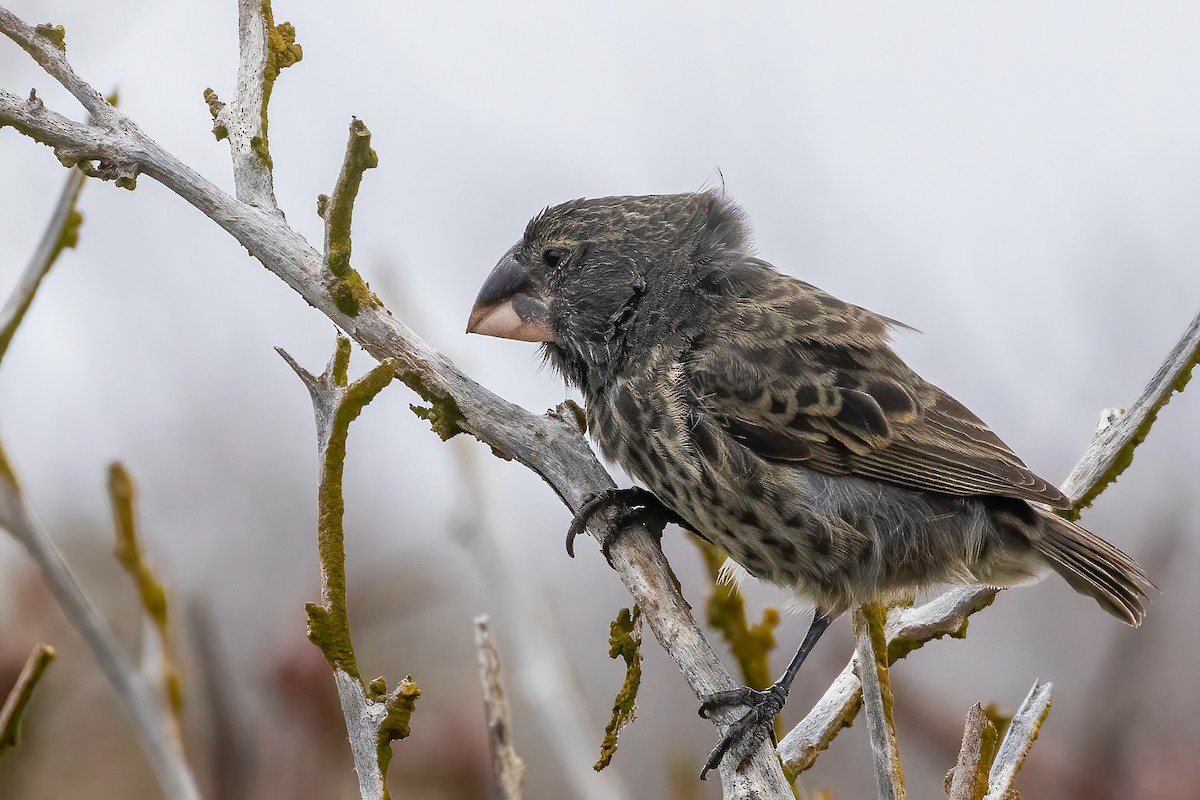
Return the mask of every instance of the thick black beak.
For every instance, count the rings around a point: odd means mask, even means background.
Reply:
[[[518,246],[514,246],[504,256],[486,279],[477,297],[468,321],[466,332],[532,342],[554,342],[546,301],[534,286],[527,271],[515,258]]]

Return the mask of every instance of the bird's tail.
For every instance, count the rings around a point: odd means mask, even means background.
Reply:
[[[1093,598],[1106,611],[1129,625],[1136,627],[1140,625],[1146,613],[1142,600],[1147,597],[1146,589],[1156,588],[1144,571],[1132,557],[1096,535],[1070,521],[1049,513],[1040,513],[1044,521],[1042,528],[1043,535],[1034,545],[1051,567],[1077,591]]]

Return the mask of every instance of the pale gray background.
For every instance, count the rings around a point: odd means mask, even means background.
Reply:
[[[464,318],[482,277],[540,207],[578,196],[686,191],[723,180],[753,219],[761,254],[787,272],[922,330],[897,342],[909,363],[981,414],[1040,474],[1061,481],[1087,442],[1101,407],[1130,404],[1200,305],[1200,102],[1200,11],[1194,3],[621,4],[276,2],[276,19],[295,22],[306,57],[281,77],[272,100],[270,135],[278,199],[293,225],[319,243],[314,197],[332,187],[352,114],[369,124],[381,166],[366,177],[355,215],[354,262],[387,302],[494,391],[537,411],[560,402],[565,389],[524,344],[463,336]],[[100,551],[108,547],[104,465],[120,457],[139,479],[149,548],[179,593],[211,598],[224,638],[250,672],[281,647],[302,647],[302,601],[315,596],[313,427],[306,393],[271,349],[280,344],[313,368],[330,354],[334,329],[199,213],[144,176],[133,194],[95,183],[84,189],[81,247],[59,260],[0,374],[0,431],[36,508],[51,529]],[[477,713],[469,616],[491,609],[468,560],[447,535],[457,496],[452,455],[406,408],[415,398],[399,384],[380,397],[354,427],[347,470],[351,576],[400,572],[395,595],[422,594],[422,614],[373,611],[382,631],[365,671],[395,676],[411,671],[426,688],[412,741],[398,744],[396,762],[447,707]],[[203,88],[231,97],[237,53],[234,2],[18,2],[7,5],[28,21],[64,23],[73,65],[100,89],[120,88],[121,106],[150,136],[230,190],[228,147],[213,140]],[[897,668],[898,703],[930,695],[957,720],[975,700],[995,700],[1011,710],[1036,677],[1056,681],[1055,707],[1038,750],[1069,752],[1088,706],[1104,702],[1089,680],[1114,636],[1134,648],[1140,641],[1057,581],[1007,594],[972,622],[968,641],[935,644]],[[1196,655],[1193,570],[1200,405],[1190,393],[1172,403],[1131,469],[1084,520],[1135,555],[1162,525],[1183,525],[1186,541],[1150,613],[1170,647],[1155,667],[1128,679],[1151,684],[1148,742],[1196,735],[1200,702],[1185,659]],[[607,622],[628,598],[589,542],[571,562],[560,545],[569,516],[539,479],[516,465],[484,458],[498,519],[574,634],[568,644],[599,730],[620,673],[605,657]],[[648,645],[641,709],[614,764],[640,797],[662,796],[669,763],[695,764],[715,739],[655,642]],[[8,287],[34,247],[64,175],[50,151],[8,130],[0,132],[0,282]],[[852,798],[871,792],[866,747],[858,731],[835,744],[808,781]],[[16,45],[0,41],[0,86],[23,94],[33,85],[52,108],[79,117],[79,109]],[[530,797],[562,791],[531,709],[516,703],[517,746],[530,758]],[[798,720],[852,647],[846,629],[836,629],[798,683],[787,716]],[[901,726],[901,743],[916,796],[933,796],[948,765]],[[666,546],[695,602],[702,598],[695,554],[676,537]],[[806,620],[791,617],[780,634],[790,652]],[[21,569],[21,552],[0,537],[0,562]],[[779,596],[753,589],[753,607]]]

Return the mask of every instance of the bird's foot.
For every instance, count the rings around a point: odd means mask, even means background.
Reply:
[[[601,544],[602,552],[611,567],[610,549],[627,527],[639,523],[645,525],[656,538],[661,539],[664,527],[669,522],[685,525],[682,519],[664,504],[650,491],[640,487],[625,488],[610,488],[587,498],[572,520],[567,533],[566,548],[569,556],[574,557],[574,540],[584,530],[593,515],[610,506],[617,505],[621,507],[613,532]]]
[[[749,756],[768,734],[774,735],[774,720],[786,703],[787,690],[777,682],[763,691],[744,686],[712,694],[705,698],[699,710],[700,717],[710,718],[717,709],[732,707],[748,707],[747,712],[728,727],[717,746],[711,751],[700,774],[700,779],[705,780],[708,772],[717,768],[727,753],[736,745],[744,756]]]

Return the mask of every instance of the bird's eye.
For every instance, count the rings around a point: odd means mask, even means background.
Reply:
[[[566,260],[569,255],[567,250],[559,248],[552,248],[544,251],[542,255],[543,260],[546,265],[553,269],[558,268],[562,262]]]

